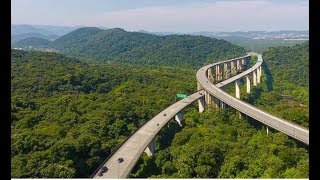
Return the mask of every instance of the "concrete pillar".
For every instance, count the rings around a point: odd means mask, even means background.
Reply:
[[[222,64],[219,64],[218,66],[219,72],[218,76],[220,77],[218,78],[220,82],[221,81],[223,80],[223,69]]]
[[[224,79],[228,79],[229,77],[228,63],[224,63]]]
[[[257,83],[260,83],[260,69],[259,68],[255,69],[257,70]]]
[[[257,86],[257,71],[255,70],[253,70],[253,85],[256,86]]]
[[[149,157],[153,156],[153,155],[155,152],[155,143],[154,138],[149,144],[145,150],[144,151]]]
[[[208,91],[208,104],[212,104],[212,96]]]
[[[238,80],[235,81],[235,86],[236,98],[240,99],[240,81]]]
[[[207,75],[207,76],[209,80],[209,81],[213,83],[212,69],[210,68],[208,68]]]
[[[181,126],[182,126],[181,122],[183,121],[184,111],[182,110],[177,114],[175,116],[175,121],[177,121],[180,127]]]
[[[250,92],[250,82],[251,84],[249,75],[250,74],[246,75],[246,78],[247,90],[248,95]]]
[[[262,66],[261,65],[259,66],[260,72],[260,77],[262,74]]]
[[[216,82],[220,81],[219,80],[219,66],[217,65],[213,66],[215,67],[215,73],[216,77],[215,75],[216,78]]]
[[[267,125],[266,127],[267,133],[268,135],[269,130]]]
[[[211,67],[212,81],[212,83],[215,83],[216,81],[216,70],[214,66],[212,67]]]
[[[212,103],[211,95],[207,92],[205,92],[205,103],[208,105]]]
[[[232,61],[230,62],[231,68],[231,76],[234,76],[235,74],[234,69],[235,71],[235,68],[234,61]]]
[[[225,109],[225,103],[222,101],[220,101],[220,107],[221,109]]]
[[[223,64],[220,64],[220,79],[222,82],[223,78]]]
[[[205,107],[205,101],[204,97],[202,97],[198,99],[199,112],[202,113],[204,111]]]
[[[236,61],[237,65],[236,68],[237,66],[237,72],[240,71],[240,61],[238,60]]]

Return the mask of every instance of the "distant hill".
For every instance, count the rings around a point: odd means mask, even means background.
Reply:
[[[48,46],[48,45],[52,42],[48,40],[43,38],[32,37],[28,37],[13,44],[14,47],[19,47],[21,48],[26,47],[30,47],[30,46],[34,48],[43,48]]]
[[[203,36],[179,35],[158,36],[158,35],[136,32],[128,32],[119,28],[103,30],[95,27],[88,27],[84,28],[80,28],[65,35],[52,42],[49,46],[66,54],[81,57],[93,58],[101,60],[109,60],[133,64],[162,65],[172,65],[197,67],[209,61],[220,60],[224,58],[233,57],[245,54],[245,49],[232,44],[224,40],[220,40]]]
[[[33,25],[21,24],[17,25],[13,24],[12,26],[11,24],[11,44],[13,44],[19,41],[30,37],[47,39],[48,40],[54,40],[80,27],[78,26],[73,27],[65,26],[59,26],[39,25]]]
[[[12,24],[11,27],[11,33],[12,35],[16,35],[28,33],[39,33],[47,36],[52,35],[56,35],[61,36],[66,34],[80,27],[81,26],[60,26],[42,25],[37,25],[19,24]]]
[[[40,38],[45,39],[52,41],[60,37],[61,36],[55,35],[45,35],[38,33],[23,33],[25,34],[13,35],[11,37],[11,42],[12,44],[24,39],[32,37],[36,38]]]

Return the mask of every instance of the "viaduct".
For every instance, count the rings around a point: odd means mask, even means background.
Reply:
[[[251,85],[256,86],[260,82],[262,73],[261,67],[263,60],[261,54],[250,53],[244,56],[207,65],[198,70],[196,74],[197,82],[197,92],[173,104],[162,111],[146,123],[133,134],[112,154],[107,158],[93,174],[90,178],[126,178],[134,167],[141,155],[145,152],[149,156],[153,155],[155,148],[154,138],[159,131],[165,126],[167,122],[173,118],[177,121],[180,126],[183,119],[184,109],[195,101],[198,101],[199,111],[201,114],[208,105],[213,105],[219,108],[223,109],[228,106],[238,110],[240,115],[248,116],[266,125],[268,134],[268,127],[278,130],[297,140],[309,145],[309,130],[286,120],[276,117],[253,106],[245,102],[240,100],[240,79],[244,78],[246,82],[246,93],[250,93],[251,89]],[[235,86],[236,98],[223,91],[224,86],[234,82]],[[257,55],[258,59],[255,65],[249,68],[249,64],[252,55]],[[108,170],[100,176],[98,174],[102,166],[108,167]],[[123,161],[119,161],[121,157]]]

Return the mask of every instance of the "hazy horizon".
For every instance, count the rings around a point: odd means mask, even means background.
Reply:
[[[187,32],[169,31],[147,31],[143,29],[137,30],[129,30],[124,28],[118,27],[110,27],[92,26],[78,25],[70,26],[56,25],[38,24],[10,24],[13,25],[18,26],[22,25],[35,26],[45,26],[62,27],[60,28],[67,27],[79,27],[77,28],[86,27],[94,27],[108,29],[120,28],[125,30],[126,31],[138,32],[139,31],[153,32],[155,33],[159,32],[160,33],[207,33],[205,32],[212,33],[229,32],[249,32],[262,31],[269,32],[286,31],[309,31],[309,29],[302,30],[290,29],[282,29],[273,31],[257,30],[252,30],[234,31],[197,31]]]
[[[283,0],[279,1],[271,0],[231,0],[227,1],[215,0],[194,1],[188,0],[183,1],[179,0],[150,1],[144,0],[138,2],[134,2],[126,0],[97,0],[93,1],[81,0],[56,1],[52,0],[44,0],[40,1],[32,0],[13,0],[11,3],[11,10],[12,24],[44,25],[63,26],[89,26],[111,28],[121,28],[130,31],[137,31],[141,30],[153,32],[179,32],[183,33],[200,32],[223,32],[246,31],[273,31],[288,30],[305,31],[309,30],[309,1],[305,0]]]

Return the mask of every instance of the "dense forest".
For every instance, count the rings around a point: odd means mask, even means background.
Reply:
[[[56,178],[87,177],[134,131],[164,108],[176,101],[175,96],[178,93],[190,94],[196,91],[195,66],[199,66],[212,58],[212,62],[224,59],[229,56],[235,57],[243,54],[243,49],[237,47],[230,51],[225,51],[230,44],[223,41],[220,47],[207,49],[201,42],[205,41],[202,36],[161,36],[162,40],[155,40],[161,37],[152,35],[151,42],[146,38],[142,44],[149,43],[150,47],[157,41],[152,58],[143,53],[132,65],[119,64],[115,62],[126,62],[126,56],[148,51],[141,46],[134,43],[135,35],[150,36],[142,33],[132,34],[119,29],[107,31],[96,28],[87,28],[81,33],[66,35],[75,37],[69,39],[71,44],[84,41],[83,46],[88,45],[93,37],[84,38],[94,30],[96,34],[121,33],[121,38],[129,43],[119,44],[113,49],[107,62],[90,60],[86,61],[56,53],[12,50],[11,57],[11,174],[12,178]],[[267,135],[263,125],[254,123],[250,120],[241,119],[233,109],[221,110],[210,108],[200,115],[195,105],[186,111],[182,128],[172,121],[156,137],[157,147],[155,156],[151,158],[143,155],[129,177],[180,178],[235,178],[283,177],[308,178],[309,160],[308,148],[280,132],[272,131]],[[243,99],[250,102],[267,111],[308,127],[308,82],[308,70],[304,67],[308,66],[308,43],[291,47],[283,47],[271,48],[263,54],[264,61],[262,83],[252,91],[251,95],[243,95]],[[154,64],[177,66],[181,63],[181,67],[160,66],[147,68],[139,65],[150,64],[142,59],[152,59]],[[133,46],[132,50],[119,53],[119,47],[127,48],[127,46]],[[168,56],[161,60],[156,57],[162,53]],[[303,71],[300,76],[291,74],[299,71]],[[186,52],[191,52],[194,56],[190,58]],[[206,40],[214,45],[216,40]],[[89,59],[90,54],[88,49],[85,53]],[[214,55],[215,48],[220,52]],[[110,37],[118,37],[114,34]]]
[[[57,39],[50,44],[51,47],[60,51],[65,54],[80,57],[93,58],[105,61],[113,61],[132,64],[155,65],[160,65],[186,67],[190,67],[196,69],[207,62],[243,55],[245,53],[245,49],[230,43],[224,40],[220,40],[203,36],[179,35],[158,36],[151,34],[136,32],[128,32],[119,28],[103,30],[95,27],[88,27],[84,28],[80,28],[65,35]]]
[[[175,101],[175,94],[180,93],[190,94],[194,92],[196,87],[195,78],[195,71],[191,70],[165,67],[157,69],[119,65],[87,63],[55,53],[31,52],[12,50],[11,121],[12,126],[11,145],[11,174],[13,178],[24,177],[65,177],[88,177],[111,152],[115,148],[141,125],[167,106]]]
[[[296,45],[292,47],[281,47],[271,48],[264,52],[263,55],[264,62],[263,67],[262,84],[246,99],[252,102],[255,101],[258,107],[274,114],[278,116],[308,128],[309,126],[309,45],[307,41],[306,43]]]
[[[150,158],[145,155],[139,161],[130,177],[172,178],[307,178],[309,175],[309,157],[308,150],[297,143],[281,132],[276,132],[267,134],[265,128],[258,124],[254,125],[253,121],[242,119],[232,109],[224,110],[220,110],[212,107],[201,114],[198,113],[196,107],[189,109],[185,115],[184,128],[179,132],[174,135],[174,138],[170,144],[164,148],[159,148],[156,152],[154,157]],[[167,136],[163,137],[159,136],[155,141],[160,144],[167,141]]]

